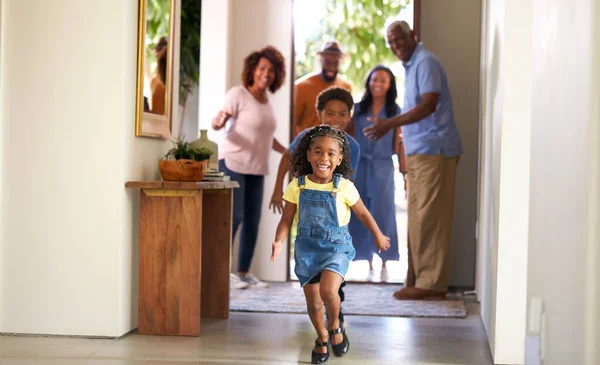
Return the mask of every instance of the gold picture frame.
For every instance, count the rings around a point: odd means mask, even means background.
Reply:
[[[154,71],[157,75],[150,81],[148,75],[149,68],[147,55],[150,50],[158,54],[160,43],[150,45],[147,41],[148,36],[147,29],[148,0],[139,0],[138,23],[137,62],[135,132],[135,136],[166,139],[170,139],[172,135],[173,98],[174,82],[173,76],[174,56],[175,22],[176,0],[162,0],[168,2],[168,14],[161,14],[168,17],[168,34],[165,38],[167,44],[160,51],[160,56],[156,56],[156,60],[166,58],[166,72],[159,72],[158,61]],[[152,90],[151,100],[160,92],[164,94],[164,98],[157,98],[160,102],[160,108],[153,106],[149,109],[150,99],[146,94],[152,85],[160,85]],[[163,77],[158,77],[159,73]]]

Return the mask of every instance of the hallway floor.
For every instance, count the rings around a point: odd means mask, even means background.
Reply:
[[[131,334],[117,340],[56,337],[28,337],[0,336],[0,365],[13,365],[179,365],[202,364],[269,365],[308,364],[315,336],[307,315],[287,314],[232,313],[229,320],[203,320],[200,338],[146,336]],[[391,364],[414,365],[451,364],[480,365],[493,364],[479,313],[479,304],[468,303],[469,315],[467,319],[424,319],[347,316],[347,329],[351,345],[350,352],[343,358],[336,358],[332,355],[326,364],[365,365]]]

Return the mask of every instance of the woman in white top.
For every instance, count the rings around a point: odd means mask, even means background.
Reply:
[[[225,105],[212,122],[212,126],[216,131],[225,127],[225,133],[219,144],[219,168],[240,184],[240,188],[234,190],[232,233],[233,238],[242,223],[238,261],[237,276],[232,274],[230,285],[237,289],[252,287],[264,287],[268,286],[249,273],[250,266],[256,244],[260,220],[264,186],[264,177],[269,171],[268,161],[271,149],[283,154],[285,149],[274,137],[276,122],[272,105],[267,91],[274,93],[282,86],[285,76],[285,58],[275,47],[267,46],[261,50],[253,52],[245,58],[242,76],[242,85],[231,88],[226,95]]]

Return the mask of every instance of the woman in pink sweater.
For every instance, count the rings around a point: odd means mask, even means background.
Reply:
[[[269,156],[271,149],[281,153],[286,150],[274,137],[276,122],[273,108],[267,91],[274,93],[282,86],[285,76],[285,58],[275,47],[268,46],[245,57],[242,75],[242,85],[231,88],[226,95],[225,105],[212,122],[212,127],[216,130],[225,129],[225,133],[219,144],[219,168],[240,184],[240,189],[234,189],[232,236],[233,238],[242,223],[238,261],[237,276],[232,274],[230,284],[232,288],[240,289],[250,287],[264,287],[268,285],[255,278],[249,271],[256,244],[260,220],[264,186],[264,177],[269,171]]]

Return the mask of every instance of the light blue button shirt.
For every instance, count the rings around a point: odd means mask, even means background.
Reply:
[[[436,111],[420,121],[406,126],[402,126],[403,139],[407,155],[419,154],[428,155],[438,155],[442,153],[447,157],[452,157],[461,155],[463,151],[460,136],[455,122],[451,96],[445,72],[443,68],[435,56],[419,43],[408,62],[403,63],[405,70],[405,95],[403,113],[410,110],[422,102],[421,95],[426,93],[434,92],[439,94]]]

